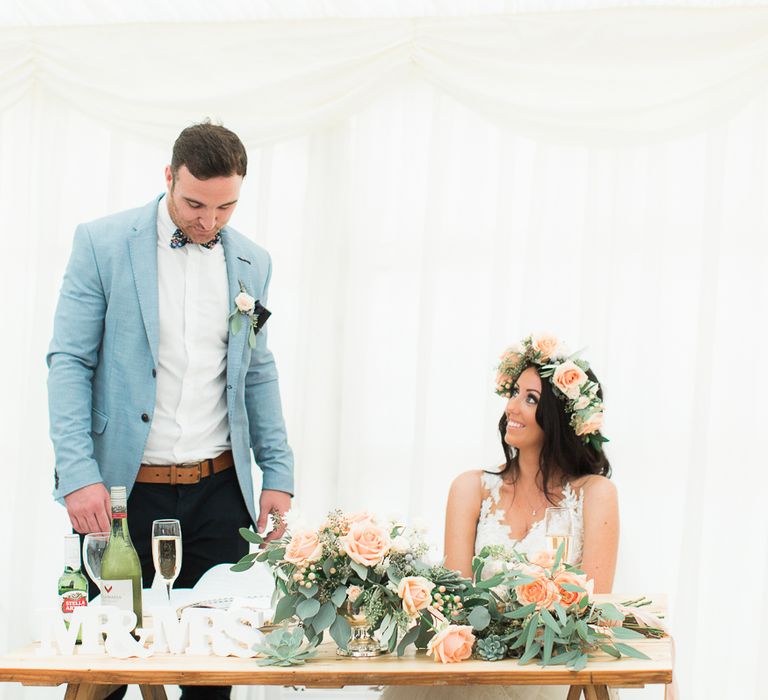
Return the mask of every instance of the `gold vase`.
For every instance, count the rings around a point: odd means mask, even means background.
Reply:
[[[388,652],[387,648],[383,649],[373,635],[373,631],[365,615],[359,612],[354,612],[350,602],[346,601],[339,611],[342,616],[347,620],[350,625],[352,634],[346,649],[337,648],[337,655],[348,657],[361,658],[374,657]]]

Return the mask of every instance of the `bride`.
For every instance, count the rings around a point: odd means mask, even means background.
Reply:
[[[602,392],[596,377],[583,360],[569,358],[556,337],[532,334],[503,354],[497,377],[496,393],[509,398],[498,426],[506,462],[495,471],[473,470],[459,475],[452,484],[448,497],[445,534],[445,565],[470,578],[472,557],[487,545],[501,545],[533,557],[547,550],[544,528],[545,508],[555,506],[569,508],[574,529],[568,562],[577,563],[594,582],[594,593],[610,593],[614,577],[619,533],[619,524],[616,488],[609,480],[610,465],[602,449]],[[565,700],[568,686],[476,686],[470,687],[388,687],[381,700],[409,699],[472,700]]]

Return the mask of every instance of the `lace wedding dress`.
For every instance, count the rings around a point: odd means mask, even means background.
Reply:
[[[387,686],[379,700],[565,700],[570,686],[504,686],[474,685],[468,686]],[[496,474],[482,473],[481,480],[485,496],[482,502],[475,540],[475,554],[488,545],[502,545],[509,548],[513,547],[530,558],[547,549],[543,520],[536,521],[522,540],[516,540],[511,537],[510,528],[504,523],[504,510],[499,508],[502,478]],[[583,518],[583,492],[576,493],[567,483],[562,492],[562,501],[557,505],[571,509],[573,533],[569,555],[569,563],[580,561],[584,537]]]

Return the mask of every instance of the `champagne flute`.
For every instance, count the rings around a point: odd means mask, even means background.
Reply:
[[[85,534],[83,541],[83,562],[86,570],[90,578],[100,591],[102,590],[102,581],[101,572],[103,555],[110,538],[110,532],[94,532]]]
[[[561,563],[568,563],[569,550],[573,529],[571,512],[569,508],[550,507],[545,510],[545,535],[550,549],[555,556],[562,544],[563,549],[562,554]]]
[[[181,528],[179,520],[173,519],[153,520],[152,533],[152,549],[155,571],[167,588],[168,600],[170,604],[172,586],[180,572],[182,560],[182,551]]]

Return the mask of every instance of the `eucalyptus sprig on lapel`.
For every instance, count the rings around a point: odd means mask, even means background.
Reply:
[[[256,334],[260,328],[259,323],[259,313],[257,313],[257,308],[263,308],[254,297],[250,295],[242,281],[238,280],[240,292],[234,299],[234,308],[228,319],[231,333],[236,336],[241,328],[243,315],[248,318],[249,328],[248,342],[251,349],[255,348],[256,342]]]

